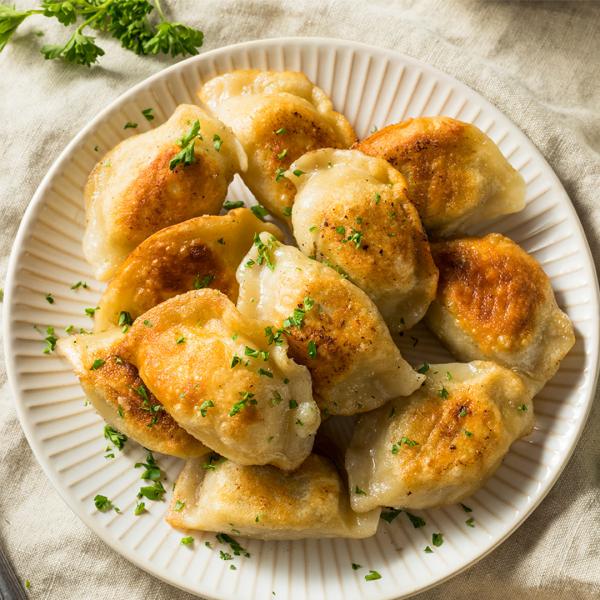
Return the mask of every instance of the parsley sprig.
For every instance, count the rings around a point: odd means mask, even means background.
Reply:
[[[140,55],[169,54],[173,57],[197,54],[204,41],[203,32],[178,22],[168,21],[163,11],[159,0],[154,0],[153,4],[146,0],[42,0],[40,7],[26,11],[19,11],[9,6],[0,5],[0,51],[4,48],[21,23],[31,15],[40,15],[56,19],[66,27],[76,23],[80,23],[65,44],[44,45],[40,51],[46,59],[62,59],[68,62],[89,67],[105,54],[104,50],[96,44],[96,38],[83,32],[88,28],[106,34],[120,41],[122,47]],[[156,8],[158,15],[158,22],[149,18]]]

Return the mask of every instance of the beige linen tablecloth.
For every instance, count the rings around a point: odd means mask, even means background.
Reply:
[[[206,50],[252,39],[290,35],[313,35],[339,37],[393,48],[429,63],[454,76],[480,92],[517,123],[543,153],[564,184],[583,223],[595,256],[600,250],[600,4],[581,2],[468,2],[464,0],[369,1],[249,0],[188,0],[169,3],[172,16],[206,31]],[[0,56],[0,278],[4,277],[8,257],[22,214],[45,172],[65,145],[96,113],[129,87],[172,63],[170,59],[138,58],[112,42],[102,40],[107,52],[99,66],[89,69],[42,60],[39,46],[65,38],[64,29],[41,17],[32,18]],[[75,517],[55,492],[32,455],[16,417],[2,362],[0,373],[0,537],[22,580],[31,580],[31,597],[59,599],[188,599],[192,597],[150,577],[107,547]],[[597,401],[574,455],[554,489],[522,527],[497,550],[468,571],[433,590],[417,598],[463,600],[477,596],[490,599],[600,598],[600,405]],[[45,37],[37,37],[34,32],[43,28]]]

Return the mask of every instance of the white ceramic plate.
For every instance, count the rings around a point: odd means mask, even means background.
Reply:
[[[172,584],[210,598],[304,600],[323,598],[387,599],[406,596],[446,579],[488,553],[521,524],[553,485],[568,460],[585,423],[595,388],[598,358],[598,286],[590,252],[575,211],[555,174],[527,138],[491,104],[462,84],[426,65],[395,52],[339,40],[291,38],[239,44],[192,58],[163,71],[134,87],[104,110],[68,145],[42,182],[25,215],[12,252],[6,285],[4,332],[9,376],[23,429],[41,466],[72,510],[110,546],[142,568]],[[267,542],[242,540],[252,558],[235,558],[236,570],[220,559],[214,536],[198,534],[193,549],[180,544],[181,534],[164,523],[165,502],[148,502],[150,513],[136,518],[132,513],[141,475],[132,465],[143,457],[143,450],[132,443],[113,460],[104,459],[103,423],[90,406],[84,406],[84,396],[68,365],[56,355],[44,356],[42,336],[33,327],[52,325],[61,336],[68,325],[90,327],[83,308],[96,306],[102,288],[83,259],[81,249],[84,219],[82,190],[87,176],[100,155],[124,138],[162,123],[181,102],[193,102],[200,83],[221,72],[247,67],[301,70],[332,96],[336,108],[347,116],[362,138],[373,128],[412,116],[444,114],[474,123],[488,134],[527,181],[527,207],[521,213],[497,220],[480,231],[498,231],[511,237],[539,260],[552,281],[559,303],[576,325],[577,342],[556,376],[536,398],[536,427],[529,437],[516,443],[495,476],[467,503],[474,511],[467,516],[459,506],[420,512],[428,526],[415,530],[404,514],[390,524],[382,521],[376,537],[362,541],[330,540]],[[405,354],[414,364],[447,358],[429,334],[417,327],[418,345],[407,334]],[[94,509],[92,498],[99,493],[109,496],[123,512],[102,514]],[[444,533],[445,543],[432,554],[423,553],[433,531]],[[170,482],[176,477],[181,461],[159,456]],[[230,197],[252,199],[238,178],[230,189]],[[148,124],[139,111],[152,106],[157,118]],[[381,572],[381,580],[364,581],[368,568]],[[69,286],[82,279],[91,287],[73,292]],[[127,120],[141,124],[136,131],[122,129]],[[470,515],[476,520],[474,529],[464,525]],[[55,304],[45,302],[47,292],[54,294]],[[202,541],[211,540],[215,549],[208,549]],[[365,567],[354,572],[352,561]]]

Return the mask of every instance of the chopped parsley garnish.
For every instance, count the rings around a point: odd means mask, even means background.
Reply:
[[[146,319],[143,321],[143,325],[150,328],[153,327],[153,323],[150,320]]]
[[[134,512],[134,516],[138,516],[146,512],[146,507],[144,502],[138,502],[135,507]]]
[[[128,129],[132,128],[134,129],[138,127],[138,123],[129,121],[124,125],[123,129]]]
[[[95,359],[93,362],[93,363],[90,368],[90,370],[96,370],[100,368],[105,364],[105,360],[101,359]]]
[[[171,171],[175,170],[178,165],[183,164],[184,167],[193,164],[195,161],[195,142],[197,138],[202,139],[200,133],[200,124],[199,120],[195,120],[187,134],[182,137],[178,142],[181,149],[171,160],[169,164],[169,167]]]
[[[244,206],[244,202],[242,201],[236,201],[226,200],[223,205],[223,209],[229,210],[239,208]]]
[[[174,507],[174,511],[179,512],[181,512],[185,506],[185,502],[183,502],[179,500],[177,500]]]
[[[120,311],[118,321],[118,326],[121,327],[123,333],[125,333],[129,327],[134,322],[129,312],[125,311]]]
[[[275,172],[275,181],[278,182],[283,178],[286,170],[285,168],[277,168]]]
[[[470,527],[475,527],[475,522],[474,518],[471,517],[465,521],[465,524]]]
[[[230,367],[233,368],[242,363],[242,359],[236,354],[232,357],[232,359]]]
[[[220,543],[229,545],[232,551],[235,556],[243,556],[250,559],[250,554],[232,537],[225,533],[216,533],[216,538]]]
[[[365,580],[368,581],[372,581],[381,579],[382,577],[379,572],[372,570],[371,569],[367,575],[365,575]]]
[[[111,425],[105,425],[104,430],[104,437],[120,450],[122,450],[125,444],[128,439],[128,437],[110,426]]]
[[[463,417],[467,416],[468,412],[467,408],[465,406],[461,406],[460,409],[459,414],[458,412],[459,417]]]
[[[355,563],[351,563],[352,568],[353,570],[357,570],[363,567],[362,566],[362,565]]]
[[[304,321],[306,313],[312,309],[314,305],[314,300],[308,296],[305,297],[302,306],[294,309],[293,315],[284,320],[283,325],[286,330],[292,327],[302,328]]]
[[[464,432],[467,437],[472,437],[473,435],[474,434],[470,431],[465,429]]]
[[[24,583],[25,588],[29,590],[31,588],[31,584],[30,580],[26,579]],[[36,32],[36,35],[39,35],[37,34],[41,32]]]
[[[166,491],[161,481],[155,481],[153,485],[141,487],[138,493],[138,498],[145,497],[148,499],[156,501],[158,500],[162,500],[164,495]]]
[[[527,412],[528,410],[528,409],[527,405],[523,404],[521,404],[521,405],[517,407],[517,410],[521,412]]]
[[[341,277],[345,279],[349,279],[349,276],[342,268],[328,260],[329,259],[324,258],[321,263],[324,264],[329,267],[335,270]]]
[[[444,387],[443,387],[439,390],[438,394],[440,398],[446,399],[449,397],[449,393],[447,389]]]
[[[277,159],[279,160],[283,160],[287,155],[288,151],[287,147],[277,154]]]
[[[418,445],[418,441],[412,440],[405,436],[402,436],[400,440],[392,445],[391,451],[394,455],[398,453],[404,443],[405,446],[412,447]]]
[[[183,335],[176,340],[176,344],[181,344],[185,343],[185,338]]]
[[[447,378],[450,382],[453,378],[452,374],[448,371],[447,370],[446,375]]]
[[[282,210],[282,214],[283,212],[284,216],[288,216],[288,217],[292,215],[292,208],[290,207],[285,207]]]
[[[423,527],[427,524],[426,523],[424,519],[407,511],[405,511],[405,513],[411,522],[414,528],[419,528]]]
[[[258,233],[254,234],[253,244],[257,249],[258,257],[256,261],[259,265],[266,265],[272,272],[275,267],[273,260],[272,252],[277,244],[277,239],[271,235],[266,243],[263,242]]]
[[[317,347],[316,343],[312,340],[309,340],[307,348],[307,352],[309,357],[314,359],[317,355]]]
[[[45,297],[46,301],[50,304],[54,304],[55,300],[52,294],[51,293],[47,293]]]
[[[345,235],[346,231],[345,227],[343,226],[337,226],[335,229],[336,233],[343,235]]]
[[[215,406],[212,400],[204,400],[200,406],[199,411],[202,417],[206,417],[207,415],[207,410],[210,408]]]
[[[250,209],[254,215],[258,218],[264,221],[264,217],[268,215],[269,213],[267,209],[263,206],[259,204],[250,207]]]
[[[94,503],[97,510],[101,512],[107,512],[113,509],[117,512],[121,512],[119,510],[106,496],[98,494],[94,498]]]
[[[258,372],[260,376],[265,376],[271,378],[273,378],[273,373],[270,371],[259,367]]]
[[[296,400],[294,399],[290,399],[289,402],[289,408],[292,409],[296,409],[298,406],[298,404]]]
[[[380,203],[381,199],[381,195],[378,193],[376,193],[375,196],[375,204],[378,205]]]
[[[245,356],[249,356],[253,358],[262,358],[263,361],[267,361],[269,358],[269,351],[263,350],[257,350],[247,346],[245,346],[245,350],[244,352]]]
[[[151,404],[146,386],[142,382],[138,387],[134,389],[138,395],[142,398],[142,402],[141,409],[149,412],[152,416],[151,420],[147,427],[151,427],[158,422],[159,417],[159,413],[165,409],[160,403],[155,404]]]
[[[281,345],[284,341],[283,337],[282,337],[285,332],[281,329],[273,330],[273,327],[269,326],[264,329],[267,339],[267,343],[270,344]]]
[[[283,401],[283,399],[280,393],[276,390],[273,392],[273,396],[271,400],[271,406],[275,406],[279,404]]]
[[[216,464],[214,463],[218,463],[222,458],[221,456],[215,453],[211,453],[209,457],[208,462],[202,465],[205,470],[215,470],[216,468]]]
[[[314,300],[308,296],[305,297],[301,307],[295,308],[293,314],[283,321],[283,327],[286,329],[293,327],[301,328],[303,326],[304,320],[306,313],[312,309],[314,305]]]
[[[162,475],[161,470],[153,456],[152,452],[149,451],[147,454],[145,463],[139,462],[135,464],[135,468],[145,467],[143,468],[146,469],[142,472],[141,479],[149,481],[156,481],[160,480]]]
[[[153,108],[146,108],[141,111],[142,114],[145,118],[149,122],[154,120],[155,116],[153,113]]]
[[[427,553],[433,553],[433,551],[429,545],[425,547],[424,552]]]
[[[149,398],[147,390],[144,384],[142,384],[136,388],[135,389],[135,390],[140,397],[141,397],[144,402],[149,402]]]
[[[275,134],[278,135],[282,135],[286,133],[287,133],[287,129],[282,127],[274,131]]]
[[[55,335],[55,328],[49,325],[46,329],[46,337],[43,339],[46,345],[43,350],[43,354],[49,354],[54,351],[57,343],[58,339]],[[37,328],[36,326],[36,330],[39,331]]]
[[[355,486],[355,488],[354,493],[358,495],[366,495],[366,492],[359,487],[360,486]]]
[[[426,362],[416,371],[419,373],[424,374],[428,372],[430,368],[430,365]]]
[[[381,518],[387,522],[390,523],[402,512],[400,509],[396,509],[389,506],[386,510],[382,510],[380,517]]]
[[[254,398],[255,394],[244,390],[244,392],[239,392],[240,397],[241,395],[241,400],[235,403],[232,407],[229,413],[229,416],[234,416],[238,414],[242,409],[246,408],[248,404],[255,405],[257,404],[257,400]]]
[[[433,533],[432,536],[432,544],[437,547],[441,546],[443,543],[443,535],[440,533]]]
[[[215,275],[211,274],[208,274],[202,277],[197,273],[194,280],[194,289],[203,289],[209,286],[215,278]]]
[[[310,227],[309,228],[309,232],[312,232],[310,233],[317,231],[318,227],[314,225]]]
[[[193,536],[187,536],[181,538],[180,543],[183,545],[189,546],[193,545],[194,541],[194,540]]]
[[[351,234],[347,239],[348,242],[352,242],[354,243],[356,248],[359,248],[361,244],[363,233],[353,228],[352,227]]]
[[[80,288],[88,289],[89,287],[86,282],[82,281],[79,281],[70,286],[70,289],[75,290],[79,289]]]
[[[293,172],[293,173],[296,177],[300,177],[301,175],[305,174],[305,172],[299,169],[295,169]]]
[[[218,134],[214,134],[213,137],[213,146],[217,152],[220,152],[221,147],[223,142],[221,138]]]
[[[65,333],[69,334],[68,335],[72,334],[75,330],[76,328],[71,324],[72,325],[68,325],[65,329]]]
[[[233,560],[233,556],[229,553],[221,550],[219,552],[220,559],[225,561],[232,560]]]
[[[472,512],[472,509],[464,504],[462,503],[460,503],[460,505],[464,511],[468,513]]]
[[[85,313],[87,316],[94,317],[96,311],[100,309],[99,307],[91,308],[90,306],[89,308],[85,308]]]

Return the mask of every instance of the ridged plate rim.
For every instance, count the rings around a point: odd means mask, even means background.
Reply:
[[[593,306],[593,331],[592,348],[587,351],[594,371],[585,393],[585,402],[577,416],[577,424],[570,438],[568,447],[563,457],[525,511],[503,534],[499,536],[474,558],[440,578],[433,577],[428,583],[402,596],[408,597],[437,585],[470,567],[500,545],[519,527],[541,502],[556,482],[570,459],[588,418],[598,379],[598,315],[600,304],[597,276],[592,255],[580,220],[558,177],[538,150],[516,125],[480,94],[461,82],[426,63],[393,50],[341,39],[318,37],[280,37],[239,43],[210,51],[177,63],[145,79],[122,94],[101,111],[77,134],[60,154],[42,180],[25,212],[15,239],[8,264],[3,312],[3,332],[8,381],[13,393],[18,417],[33,453],[55,488],[74,513],[108,545],[139,567],[149,572],[149,567],[142,559],[105,536],[102,524],[80,510],[75,499],[71,497],[45,456],[24,408],[22,391],[17,384],[17,373],[12,344],[15,335],[12,319],[13,293],[18,282],[16,276],[26,236],[43,206],[44,195],[64,163],[68,161],[72,152],[97,126],[106,116],[158,80],[165,79],[194,63],[208,60],[242,50],[263,47],[295,45],[303,49],[320,45],[368,53],[415,66],[454,86],[493,112],[529,152],[539,160],[544,170],[544,175],[551,178],[554,186],[560,191],[562,208],[568,210],[578,229],[577,233],[586,253],[584,264],[592,281],[593,297],[589,300]],[[191,593],[199,593],[171,576],[150,572],[154,576]],[[380,595],[369,595],[369,597],[388,600],[399,596],[385,592]],[[218,600],[227,596],[215,596],[203,591],[204,596]]]

